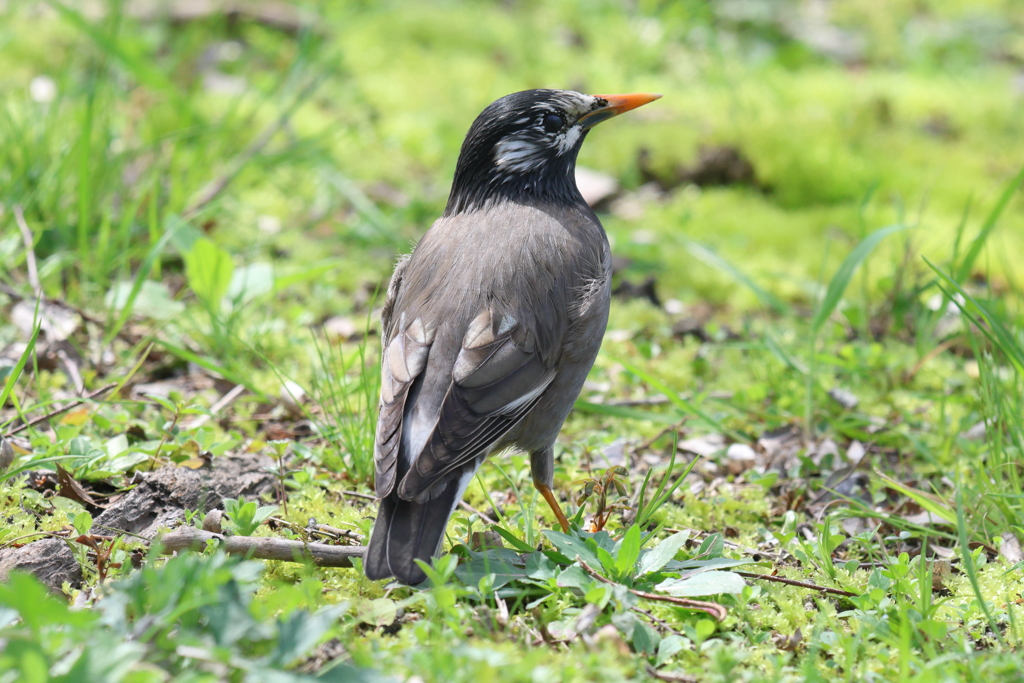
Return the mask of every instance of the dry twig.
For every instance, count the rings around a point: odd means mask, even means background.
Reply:
[[[842,590],[826,587],[807,582],[789,579],[779,576],[737,571],[736,573],[745,578],[770,581],[805,588],[816,591],[826,593],[848,597],[857,597],[858,594]]]
[[[80,399],[75,400],[62,407],[34,419],[10,431],[3,436],[9,437],[22,431],[28,428],[49,420],[55,417],[71,410],[107,392],[119,384],[114,382],[106,385],[84,396]]]

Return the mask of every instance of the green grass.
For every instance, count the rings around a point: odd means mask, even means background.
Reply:
[[[121,389],[13,436],[14,462],[0,477],[0,547],[49,534],[67,538],[87,580],[55,597],[26,577],[0,586],[0,681],[380,680],[637,681],[678,674],[708,681],[1014,681],[1022,667],[1024,567],[1011,548],[1024,534],[1024,311],[1016,255],[1024,252],[1019,77],[1021,18],[1010,2],[830,2],[832,24],[857,36],[862,53],[846,65],[793,38],[801,3],[394,2],[301,4],[313,23],[291,35],[254,20],[215,15],[178,24],[132,17],[129,2],[79,14],[78,4],[12,2],[0,13],[0,436],[75,396],[75,373],[42,353],[53,341],[38,329],[28,264],[33,259],[43,294],[83,314],[64,347],[88,392],[115,381]],[[571,518],[608,517],[607,535],[553,533],[554,520],[530,485],[528,458],[515,454],[493,458],[466,495],[517,552],[470,550],[469,533],[487,528],[482,516],[460,509],[449,527],[448,554],[423,590],[385,588],[354,571],[231,560],[213,551],[163,560],[129,537],[115,542],[103,584],[95,558],[71,536],[100,532],[82,503],[33,490],[17,473],[60,465],[95,492],[123,491],[132,472],[244,451],[272,455],[279,485],[275,500],[236,502],[236,529],[297,538],[310,519],[357,534],[368,532],[374,508],[343,491],[370,494],[379,346],[377,308],[391,268],[442,210],[463,134],[475,115],[497,96],[529,87],[571,87],[593,92],[656,91],[666,97],[590,135],[579,163],[617,176],[633,205],[601,214],[616,255],[628,259],[615,281],[654,277],[665,307],[616,299],[601,356],[557,446],[556,485]],[[692,164],[705,145],[735,145],[754,166],[758,186],[679,187],[656,199],[642,189],[641,148],[661,178]],[[727,616],[637,596],[630,590],[718,602]],[[235,384],[246,392],[213,419],[196,421]],[[619,452],[626,457],[625,497],[604,472]],[[132,386],[169,381],[167,399],[140,396]],[[703,340],[672,332],[681,317],[699,320]],[[770,573],[834,592],[751,578],[744,572]],[[272,505],[290,526],[260,524]],[[851,408],[831,398],[839,388],[857,397]],[[31,238],[31,257],[16,218],[20,210]]]

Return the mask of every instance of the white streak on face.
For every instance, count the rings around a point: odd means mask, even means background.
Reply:
[[[563,133],[560,133],[555,140],[559,154],[563,154],[571,150],[576,144],[582,134],[582,128],[578,125],[573,125]]]
[[[568,153],[575,148],[583,134],[583,129],[574,122],[593,109],[596,99],[590,96],[564,90],[553,98],[555,105],[544,103],[534,107],[532,116],[517,118],[514,123],[524,128],[505,137],[496,144],[494,151],[495,164],[505,170],[516,173],[528,173],[539,167],[552,150],[559,155]],[[570,127],[553,133],[546,132],[543,125],[544,115],[554,113],[568,119]]]
[[[495,147],[495,164],[512,172],[528,172],[543,163],[543,142],[536,142],[523,138],[510,136],[501,140]]]

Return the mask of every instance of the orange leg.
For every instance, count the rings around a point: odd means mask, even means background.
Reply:
[[[541,494],[547,502],[554,513],[563,531],[567,533],[569,530],[569,523],[562,510],[551,488],[545,484],[534,482],[535,487]]]

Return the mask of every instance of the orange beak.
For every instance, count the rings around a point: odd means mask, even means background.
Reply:
[[[662,97],[661,94],[641,93],[633,94],[605,95],[594,95],[592,96],[605,101],[604,105],[580,118],[579,123],[583,124],[584,128],[588,129],[601,122],[625,112],[632,110]]]

